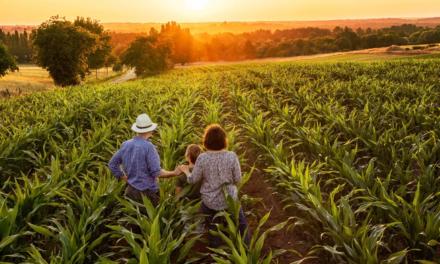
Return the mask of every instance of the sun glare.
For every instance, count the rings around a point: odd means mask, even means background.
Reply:
[[[206,8],[207,4],[208,4],[208,0],[186,0],[186,6],[189,10],[196,11],[200,11]]]

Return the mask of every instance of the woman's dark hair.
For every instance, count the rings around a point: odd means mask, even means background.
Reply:
[[[206,127],[203,138],[203,143],[204,147],[208,150],[222,150],[226,148],[227,148],[228,144],[227,136],[225,131],[220,125],[216,124],[213,124]]]
[[[192,144],[187,147],[186,154],[187,155],[189,159],[192,164],[195,164],[198,157],[201,153],[202,152],[202,148],[198,145],[194,144]]]

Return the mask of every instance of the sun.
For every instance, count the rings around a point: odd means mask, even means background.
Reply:
[[[207,4],[208,4],[208,0],[186,0],[186,6],[189,10],[194,11],[200,11],[206,8]]]

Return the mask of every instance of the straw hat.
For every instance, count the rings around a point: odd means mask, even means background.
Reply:
[[[157,124],[152,122],[150,118],[147,114],[146,115],[145,113],[138,116],[135,123],[133,124],[131,128],[134,132],[139,133],[145,133],[153,131],[157,128]]]

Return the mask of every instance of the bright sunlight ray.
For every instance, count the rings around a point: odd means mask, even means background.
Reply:
[[[204,10],[207,6],[208,2],[208,0],[186,0],[186,5],[187,9],[188,9],[192,11],[200,11]]]

